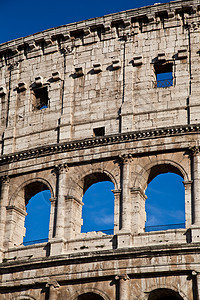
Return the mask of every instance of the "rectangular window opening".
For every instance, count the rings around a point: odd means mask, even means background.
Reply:
[[[34,105],[37,110],[42,110],[40,109],[48,108],[48,100],[49,100],[48,96],[48,92],[47,87],[43,87],[43,88],[34,89],[34,103],[35,101]]]
[[[156,77],[156,87],[159,88],[166,88],[172,86],[173,86],[173,64],[171,63],[167,63],[165,64],[160,64],[154,65]]]
[[[93,129],[93,133],[94,137],[104,136],[105,134],[105,127],[98,127],[100,128],[95,128]]]

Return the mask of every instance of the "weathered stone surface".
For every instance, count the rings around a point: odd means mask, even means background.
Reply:
[[[200,70],[199,57],[199,22],[200,0],[178,0],[170,3],[131,10],[55,28],[0,45],[0,131],[1,135],[0,178],[1,185],[0,206],[0,299],[75,300],[94,299],[115,300],[156,300],[164,298],[198,300],[200,292],[200,256],[200,156],[199,136],[200,132],[199,77]],[[145,191],[148,183],[158,174],[172,172],[182,176],[185,187],[185,209],[186,221],[185,228],[145,233]],[[97,181],[113,181],[115,202],[114,235],[107,235],[102,232],[81,233],[83,196],[88,187]],[[48,243],[23,246],[25,231],[26,204],[34,194],[48,188],[51,193],[51,208]],[[171,73],[172,77],[167,83],[158,81],[159,73]]]

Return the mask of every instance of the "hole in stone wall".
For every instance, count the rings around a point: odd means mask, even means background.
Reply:
[[[170,173],[156,175],[148,185],[146,192],[147,197],[146,204],[146,210],[147,218],[145,226],[145,232],[181,228],[185,228],[185,198],[184,194],[185,192],[183,182],[182,184],[183,179],[180,175],[168,172]]]
[[[33,105],[36,110],[40,110],[48,107],[48,100],[49,100],[48,96],[48,92],[47,87],[41,87],[43,88],[34,89],[33,92],[33,97],[34,97],[33,101]]]
[[[183,299],[179,294],[179,293],[174,291],[170,289],[167,289],[163,288],[161,289],[157,289],[151,292],[149,296],[148,300],[179,300]]]
[[[86,191],[83,197],[83,201],[84,205],[82,211],[83,224],[81,232],[101,231],[107,234],[113,234],[114,224],[114,196],[111,190],[114,189],[114,184],[109,181],[103,181],[105,182],[100,182],[88,185],[90,187]]]
[[[98,127],[100,128],[95,128],[93,129],[93,133],[94,137],[103,136],[105,135],[105,127]]]
[[[162,64],[155,64],[154,66],[156,77],[156,87],[159,88],[164,88],[168,87],[173,86],[173,64],[171,63],[164,63]]]
[[[103,297],[100,296],[100,295],[93,293],[89,293],[91,292],[83,294],[79,296],[78,295],[78,300],[104,300]]]

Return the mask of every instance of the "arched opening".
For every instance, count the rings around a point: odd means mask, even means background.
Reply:
[[[80,232],[84,233],[94,231],[99,231],[103,232],[107,234],[113,234],[114,228],[114,196],[112,192],[114,185],[110,179],[106,174],[102,173],[94,173],[85,177],[84,184],[84,190],[82,214],[83,224]]]
[[[164,289],[157,289],[151,292],[149,296],[148,300],[178,300],[182,299],[183,300],[183,299],[179,294],[179,293],[174,291],[170,289],[166,289],[162,288]]]
[[[104,298],[99,295],[95,293],[89,293],[91,292],[87,293],[86,293],[78,296],[77,300],[104,300]]]
[[[146,217],[145,232],[172,229],[185,228],[185,191],[183,183],[183,179],[182,175],[179,170],[172,166],[166,165],[158,166],[152,168],[149,176],[148,185],[146,192],[147,197],[146,204]]]
[[[26,232],[23,241],[23,245],[28,245],[45,242],[48,242],[49,228],[50,212],[51,204],[49,199],[51,198],[51,193],[47,186],[41,182],[37,181],[29,184],[24,188],[25,202],[27,215],[26,215],[24,224]]]

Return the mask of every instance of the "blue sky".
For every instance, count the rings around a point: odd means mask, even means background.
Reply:
[[[164,174],[160,174],[150,182],[146,190],[147,199],[146,202],[146,209],[147,215],[146,226],[158,226],[158,228],[151,227],[151,230],[155,229],[159,229],[159,225],[178,224],[183,224],[179,226],[182,228],[185,221],[185,200],[184,191],[183,178],[177,174],[169,173]],[[171,227],[176,227],[175,225]]]
[[[110,182],[101,182],[91,186],[86,192],[83,198],[83,202],[84,204],[82,214],[83,221],[82,232],[94,231],[103,230],[113,230],[114,218],[114,195],[112,191],[114,188],[114,184]]]
[[[30,199],[26,207],[27,215],[25,219],[26,235],[24,239],[24,243],[31,241],[39,240],[48,238],[49,228],[50,210],[51,204],[49,199],[51,198],[51,194],[49,190],[47,190],[37,194]]]
[[[1,8],[0,29],[1,27],[0,36],[0,43],[2,43],[14,39],[32,34],[43,30],[62,25],[87,19],[101,16],[112,13],[144,6],[148,5],[152,5],[157,2],[162,3],[171,2],[166,0],[125,0],[121,1],[111,0],[103,0],[99,1],[89,0],[84,1],[80,0],[73,1],[61,0],[54,1],[52,0],[36,0],[32,1],[22,0],[0,0]]]

